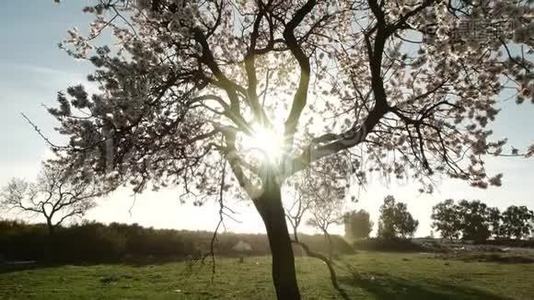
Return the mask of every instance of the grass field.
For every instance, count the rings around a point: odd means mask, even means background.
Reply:
[[[273,299],[274,295],[270,275],[270,257],[251,257],[240,263],[235,259],[221,259],[217,261],[215,278],[211,283],[211,265],[193,265],[179,262],[151,265],[108,265],[44,267],[22,270],[4,269],[0,271],[0,299]],[[534,299],[534,263],[516,263],[488,262],[438,258],[435,254],[360,252],[354,255],[343,257],[338,261],[339,276],[343,287],[353,299]],[[331,286],[326,267],[319,261],[306,257],[297,259],[299,281],[303,299],[341,299]]]

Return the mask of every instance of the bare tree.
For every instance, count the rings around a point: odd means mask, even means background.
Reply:
[[[328,254],[330,259],[333,259],[334,251],[332,240],[328,230],[334,225],[340,224],[343,219],[343,211],[345,203],[344,196],[334,193],[331,185],[322,185],[316,189],[309,187],[311,198],[308,198],[309,206],[308,211],[310,216],[307,220],[307,224],[319,230],[323,235],[328,245]]]
[[[101,93],[89,96],[82,86],[71,87],[58,97],[60,106],[49,110],[61,123],[60,132],[71,138],[68,147],[55,146],[70,162],[102,175],[111,183],[129,181],[139,192],[150,182],[155,187],[178,184],[189,194],[201,194],[216,198],[221,173],[214,161],[225,158],[233,174],[232,192],[251,199],[265,225],[273,258],[273,279],[278,299],[300,299],[290,241],[280,189],[288,178],[333,155],[360,155],[350,161],[358,168],[348,168],[356,174],[373,172],[398,178],[413,177],[428,185],[431,175],[437,172],[467,181],[475,186],[500,185],[500,176],[488,176],[483,163],[486,154],[503,155],[505,140],[493,141],[487,126],[497,115],[497,97],[503,89],[517,90],[516,99],[519,104],[534,94],[531,54],[533,40],[530,20],[533,10],[526,1],[409,0],[395,1],[364,0],[320,1],[316,0],[198,1],[172,0],[101,0],[83,10],[96,16],[87,37],[72,29],[63,47],[76,58],[90,60],[98,69],[88,77],[99,86]],[[116,39],[110,46],[99,44],[98,35],[108,28]],[[483,32],[464,32],[474,21]],[[532,146],[525,155],[534,154]]]
[[[329,270],[331,282],[334,287],[344,299],[349,299],[347,293],[339,284],[333,258],[333,247],[331,238],[328,232],[329,225],[337,223],[341,214],[342,206],[325,205],[325,200],[316,194],[318,190],[322,192],[322,197],[326,191],[338,190],[340,194],[336,195],[339,200],[344,193],[344,189],[325,189],[324,185],[318,188],[315,185],[323,179],[328,178],[324,172],[317,172],[318,170],[310,168],[301,175],[294,178],[296,182],[292,182],[295,194],[289,206],[286,210],[286,216],[291,226],[293,233],[293,237],[292,242],[301,247],[306,255],[320,260],[324,262]],[[298,230],[299,226],[306,220],[309,225],[321,230],[328,244],[328,256],[312,250],[307,244],[300,240]],[[332,187],[332,183],[337,183],[341,180],[326,181],[330,183],[329,187]],[[342,204],[342,201],[334,201],[335,203]]]
[[[50,163],[44,163],[43,168],[35,182],[29,182],[22,179],[14,178],[4,187],[0,196],[0,204],[8,210],[13,210],[24,213],[28,213],[34,216],[39,215],[45,219],[49,234],[53,235],[57,227],[64,223],[67,219],[75,217],[82,217],[87,211],[95,206],[94,198],[101,194],[94,184],[84,180],[76,182],[72,182],[68,171],[61,166]]]
[[[298,229],[300,226],[306,219],[306,215],[309,208],[309,202],[304,201],[304,196],[299,193],[295,193],[294,197],[293,197],[291,202],[286,209],[286,217],[291,227],[293,235],[293,240],[298,241]],[[298,190],[300,186],[296,186],[296,190]]]

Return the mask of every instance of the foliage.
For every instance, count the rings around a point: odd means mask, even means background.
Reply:
[[[380,216],[378,230],[378,236],[387,239],[392,239],[398,237],[404,238],[413,236],[418,226],[419,222],[413,218],[407,210],[407,205],[399,201],[397,204],[393,196],[390,195],[385,197],[384,203],[380,208]]]
[[[502,218],[500,210],[496,207],[488,207],[488,214],[487,216],[488,220],[487,220],[490,226],[491,235],[495,238],[501,238],[503,237],[502,224]]]
[[[532,221],[534,218],[533,212],[525,206],[511,206],[501,213],[498,208],[490,207],[478,200],[472,201],[462,200],[455,204],[453,200],[448,199],[443,202],[439,203],[433,207],[433,213],[431,217],[434,221],[432,226],[438,230],[443,238],[457,238],[461,235],[463,239],[472,240],[479,242],[485,241],[492,236],[496,239],[509,239],[513,237],[517,239],[521,239],[529,236],[533,228]]]
[[[530,210],[525,206],[518,206],[512,205],[507,208],[502,214],[502,220],[501,231],[502,235],[508,238],[512,238],[521,239],[525,237],[529,237],[531,233],[534,229],[534,212]]]
[[[460,237],[460,233],[462,238],[468,240],[473,240],[477,242],[481,242],[486,240],[491,236],[492,232],[498,232],[500,227],[500,218],[498,208],[490,208],[485,204],[478,200],[472,201],[462,200],[455,204],[453,200],[449,199],[439,203],[433,207],[433,213],[431,217],[434,221],[432,225],[436,230],[440,231],[442,237],[451,239]]]
[[[471,201],[461,200],[458,204],[458,214],[460,218],[460,226],[462,233],[462,238],[468,240],[472,240],[479,242],[487,240],[491,236],[488,208],[486,204],[478,200]]]
[[[456,239],[460,236],[461,222],[457,207],[452,199],[448,199],[443,202],[439,203],[432,208],[432,213],[431,218],[435,221],[431,224],[433,228],[440,232],[442,237],[450,239]]]
[[[350,240],[361,239],[368,238],[371,231],[373,227],[373,223],[370,219],[370,216],[368,212],[362,209],[358,211],[353,211],[349,212],[344,215],[345,233],[345,237]]]
[[[89,6],[83,11],[95,15],[87,37],[73,29],[62,45],[74,58],[91,60],[97,70],[89,78],[100,86],[101,94],[89,95],[82,86],[74,86],[58,97],[59,107],[49,111],[61,122],[61,132],[72,139],[68,148],[57,148],[70,156],[76,164],[102,172],[115,171],[106,178],[112,181],[123,176],[141,190],[150,179],[157,185],[188,181],[201,182],[203,191],[216,193],[218,169],[211,167],[214,157],[222,156],[230,162],[237,180],[249,195],[256,196],[256,177],[261,177],[262,160],[246,154],[246,145],[239,144],[243,137],[253,135],[257,125],[275,130],[284,137],[284,153],[275,164],[284,168],[277,171],[281,180],[326,156],[361,146],[373,164],[369,169],[404,177],[407,168],[419,179],[435,171],[468,181],[475,186],[500,185],[501,176],[489,177],[485,172],[480,153],[501,154],[505,140],[489,141],[492,131],[485,129],[498,113],[496,98],[504,88],[515,88],[518,103],[532,98],[531,62],[528,55],[513,56],[517,43],[530,48],[528,15],[533,10],[522,1],[511,2],[495,1],[423,1],[413,5],[409,3],[380,5],[375,1],[272,1],[257,3],[213,1],[201,2],[152,0],[140,1],[121,0]],[[491,26],[491,34],[478,34],[461,30],[474,22]],[[98,36],[108,28],[115,39],[115,46],[98,44]],[[497,16],[506,24],[514,20],[514,26],[493,28]],[[353,24],[350,20],[363,15],[367,21]],[[502,76],[513,79],[511,86],[501,83]],[[341,122],[325,119],[333,113]],[[403,161],[393,161],[392,154],[399,154]],[[191,174],[192,166],[199,166],[197,174]],[[462,157],[468,157],[465,166],[459,163]]]

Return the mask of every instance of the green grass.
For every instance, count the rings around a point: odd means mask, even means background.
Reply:
[[[196,264],[191,268],[181,262],[139,266],[119,264],[113,265],[71,266],[46,267],[23,270],[0,270],[0,299],[272,299],[274,295],[270,275],[270,257],[253,258],[245,258],[245,263],[238,263],[237,259],[221,259],[217,261],[215,278],[211,283],[211,266]],[[534,264],[520,264],[464,261],[438,258],[432,254],[417,254],[361,252],[355,255],[343,257],[338,262],[338,270],[341,283],[351,298],[358,299],[534,299]],[[297,258],[297,264],[300,288],[304,299],[341,299],[331,286],[326,267],[321,262],[311,258]]]

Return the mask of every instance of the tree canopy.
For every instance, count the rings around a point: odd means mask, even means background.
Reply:
[[[484,169],[481,154],[500,154],[505,141],[491,141],[487,124],[497,115],[496,98],[504,88],[516,88],[518,103],[532,98],[532,86],[528,13],[531,9],[521,1],[384,1],[275,1],[238,3],[221,1],[99,1],[84,11],[96,15],[88,37],[74,30],[69,31],[70,37],[63,45],[73,56],[90,60],[98,70],[89,76],[102,92],[91,96],[80,86],[72,87],[58,97],[59,108],[50,110],[62,123],[62,133],[72,137],[67,151],[78,163],[99,171],[114,172],[107,177],[124,176],[141,189],[150,180],[161,185],[197,180],[210,192],[218,185],[213,155],[228,158],[239,182],[251,196],[257,191],[256,175],[261,177],[262,157],[250,154],[245,140],[257,131],[272,130],[283,140],[283,155],[275,163],[284,168],[279,174],[283,179],[323,157],[358,146],[364,151],[370,169],[403,177],[407,168],[417,177],[439,171],[481,187],[500,184],[500,176],[489,178]],[[96,37],[108,27],[119,46],[98,45]],[[491,27],[480,34],[462,31],[472,21]],[[186,189],[194,189],[195,185],[185,183]]]
[[[440,232],[443,238],[454,239],[460,237],[460,217],[458,213],[457,207],[452,199],[448,199],[443,202],[439,203],[432,208],[432,213],[431,218],[435,221],[431,224],[433,228]]]
[[[397,202],[393,196],[390,195],[385,197],[384,203],[380,208],[380,216],[378,226],[378,236],[386,239],[411,237],[415,232],[419,224],[418,220],[414,219],[407,209],[407,205],[401,202]]]
[[[520,239],[529,236],[534,230],[534,212],[530,210],[525,206],[518,206],[512,205],[507,208],[501,215],[502,221],[501,230],[501,234],[506,237]]]
[[[484,203],[478,200],[471,201],[461,200],[458,204],[458,215],[460,219],[460,226],[462,233],[462,238],[464,239],[478,241],[484,241],[490,237],[491,235],[488,206]]]
[[[463,239],[474,240],[479,242],[484,241],[492,236],[496,239],[510,239],[512,238],[521,239],[529,236],[534,227],[532,220],[534,220],[534,213],[525,206],[519,206],[511,205],[506,210],[501,213],[499,209],[495,207],[489,207],[484,203],[479,200],[470,201],[462,200],[455,204],[452,199],[448,199],[434,206],[431,218],[434,220],[432,226],[440,232],[442,237],[452,239],[462,237]]]

